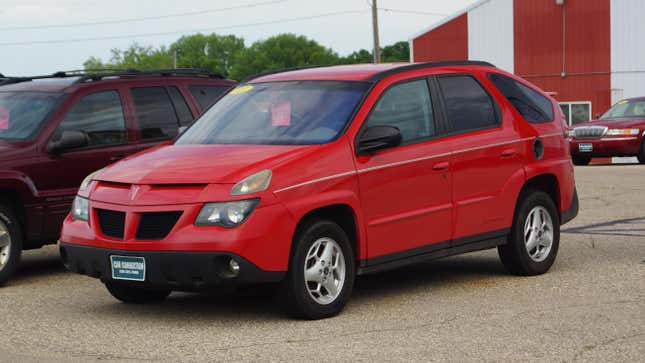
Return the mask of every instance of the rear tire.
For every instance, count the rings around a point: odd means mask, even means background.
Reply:
[[[298,229],[294,238],[288,273],[282,287],[282,295],[287,312],[291,317],[303,319],[321,319],[334,316],[342,311],[349,299],[352,292],[355,278],[355,257],[348,237],[344,230],[336,223],[325,220],[313,220]]]
[[[19,265],[22,252],[22,236],[20,223],[8,202],[0,199],[0,287],[9,280]]]
[[[573,164],[579,166],[584,166],[589,165],[592,158],[587,156],[585,156],[573,155],[572,158]]]
[[[560,223],[559,214],[553,201],[549,195],[540,191],[527,191],[522,195],[516,211],[510,237],[508,243],[498,247],[500,259],[508,271],[513,274],[527,276],[543,274],[548,271],[554,262],[558,252],[560,235]]]
[[[156,290],[132,287],[117,283],[111,282],[106,282],[105,285],[110,294],[117,299],[125,303],[132,304],[141,304],[159,302],[163,301],[170,295],[171,291],[166,289]]]

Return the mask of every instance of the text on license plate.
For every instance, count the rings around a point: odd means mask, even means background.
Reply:
[[[582,143],[584,144],[579,144],[579,151],[582,152],[592,152],[593,150],[593,144],[589,143]]]
[[[146,263],[145,258],[141,257],[123,256],[118,256],[112,255],[110,258],[112,273],[112,278],[118,280],[145,281],[146,267]]]

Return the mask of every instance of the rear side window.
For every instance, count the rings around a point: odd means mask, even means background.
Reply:
[[[489,78],[520,114],[528,121],[532,123],[540,123],[552,121],[554,119],[552,103],[544,96],[538,92],[511,78],[500,74],[489,74]]]
[[[87,95],[73,105],[61,122],[53,137],[53,141],[58,141],[62,135],[64,131],[78,131],[87,134],[90,147],[95,146],[122,144],[127,143],[127,136],[123,109],[119,93],[116,91],[105,91]]]
[[[424,79],[395,85],[385,91],[373,109],[367,121],[367,126],[393,126],[399,128],[402,135],[403,143],[408,143],[427,138],[435,135],[435,124],[429,91],[427,81]]]
[[[142,139],[148,139],[171,138],[177,136],[179,124],[178,118],[168,93],[164,87],[142,87],[142,88],[132,88],[132,95],[135,107],[136,115],[141,134]]]
[[[229,87],[223,86],[208,86],[194,85],[189,87],[190,92],[200,105],[203,110],[210,108],[219,98],[221,95],[229,89]]]
[[[172,86],[168,87],[168,91],[172,100],[178,118],[181,126],[186,126],[191,124],[193,120],[193,116],[183,96],[177,87]]]
[[[452,75],[438,77],[438,81],[443,95],[448,119],[454,132],[470,131],[492,127],[498,125],[498,121],[495,108],[492,99],[479,83],[472,76],[464,75]]]

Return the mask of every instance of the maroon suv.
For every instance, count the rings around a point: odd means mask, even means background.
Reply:
[[[163,70],[159,71],[130,71],[94,74],[75,72],[60,72],[48,77],[16,78],[4,78],[0,91],[0,284],[6,281],[18,265],[22,250],[41,248],[43,245],[56,243],[62,223],[81,182],[87,175],[129,155],[174,138],[200,114],[236,83],[219,75],[199,70]]]

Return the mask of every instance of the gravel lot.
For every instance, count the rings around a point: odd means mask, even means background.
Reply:
[[[164,304],[144,306],[128,306],[115,301],[97,280],[66,273],[59,263],[56,247],[26,253],[17,277],[0,291],[0,328],[3,333],[0,355],[1,361],[216,361],[295,360],[386,361],[421,360],[444,361],[641,361],[645,355],[645,165],[591,166],[576,169],[577,184],[581,200],[580,216],[564,228],[558,259],[548,274],[531,278],[514,277],[505,273],[494,250],[449,258],[397,271],[359,278],[353,298],[345,312],[334,319],[306,322],[285,319],[267,291],[248,291],[232,295],[213,295],[175,294]]]

